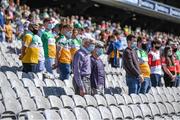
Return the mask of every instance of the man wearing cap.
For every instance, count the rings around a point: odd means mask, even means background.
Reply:
[[[39,26],[36,24],[30,24],[28,28],[28,30],[23,39],[23,45],[19,59],[21,59],[23,64],[23,72],[27,72],[25,73],[32,72],[36,72],[36,68],[38,63],[39,55],[39,49],[38,42],[40,39],[41,38],[37,35]]]
[[[52,19],[48,19],[48,18],[44,20],[44,24],[45,30],[42,35],[41,37],[43,44],[44,51],[45,57],[45,67],[47,72],[52,73],[52,66],[54,65],[56,56],[56,43],[55,43],[56,41],[53,34],[52,33],[53,24],[51,20]]]
[[[90,76],[91,72],[91,60],[90,56],[91,52],[95,49],[95,40],[92,38],[84,38],[83,40],[83,44],[81,48],[78,50],[74,56],[73,63],[72,62],[74,76],[73,85],[74,83],[75,92],[76,94],[80,94],[82,96],[85,94],[91,94]]]
[[[96,44],[96,46],[93,52],[92,51],[91,62],[91,82],[92,94],[102,94],[104,93],[105,81],[105,74],[104,65],[100,57],[103,54],[104,50],[104,46],[102,42],[100,41],[99,40]]]

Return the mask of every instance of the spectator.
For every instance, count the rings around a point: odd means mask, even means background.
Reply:
[[[94,50],[95,46],[94,43],[95,45],[95,40],[91,38],[84,38],[83,41],[83,46],[78,50],[74,56],[74,59],[72,65],[73,63],[73,68],[74,78],[73,82],[75,90],[76,95],[77,94],[80,94],[82,96],[85,94],[91,94],[90,76],[91,72],[91,64],[90,55],[93,50]]]
[[[119,63],[120,59],[119,60],[120,56],[120,51],[119,50],[121,45],[119,41],[118,41],[116,36],[114,35],[113,34],[110,38],[110,43],[108,47],[107,54],[108,54],[109,62],[111,65],[111,66],[116,68],[119,67]]]
[[[41,37],[43,44],[44,51],[45,57],[45,67],[47,72],[52,73],[52,66],[54,65],[56,56],[56,48],[55,39],[52,33],[53,24],[52,24],[51,20],[47,18],[47,19],[44,20],[44,24],[45,30]]]
[[[173,55],[173,52],[171,47],[170,46],[166,46],[164,50],[164,56],[162,60],[162,64],[164,72],[164,76],[165,86],[167,87],[171,87],[175,85],[176,76],[176,72],[175,59]]]
[[[5,33],[6,41],[10,43],[12,43],[12,38],[13,40],[12,36],[13,38],[13,28],[12,28],[10,19],[8,19],[6,20],[5,29]]]
[[[140,36],[137,40],[137,47],[136,51],[138,56],[139,65],[142,75],[143,73],[144,81],[141,85],[140,93],[148,93],[148,91],[149,91],[151,87],[150,72],[150,68],[148,62],[147,46],[147,42],[146,39],[142,39]]]
[[[5,19],[3,11],[4,11],[2,6],[0,4],[0,42],[6,41],[5,40]]]
[[[132,35],[128,35],[127,38],[128,47],[125,50],[123,54],[123,58],[124,68],[126,72],[126,79],[127,83],[126,81],[129,90],[129,94],[133,93],[138,94],[140,92],[141,84],[144,80],[143,76],[140,71],[138,60],[138,57],[134,49],[135,48],[137,44],[135,38],[136,37]]]
[[[23,39],[24,46],[22,47],[22,51],[20,57],[18,57],[22,60],[23,66],[23,72],[27,72],[25,73],[32,72],[36,72],[36,68],[38,63],[39,51],[38,44],[39,38],[34,36],[37,35],[38,31],[38,25],[36,24],[32,24],[32,22],[29,26],[29,30],[28,31],[25,35]]]
[[[103,53],[104,50],[103,49],[104,46],[102,42],[98,41],[96,45],[95,49],[92,53],[91,60],[91,82],[92,94],[104,94],[105,82],[105,74],[104,65],[100,57]]]
[[[151,76],[150,74],[151,82],[153,87],[160,86],[161,84],[162,68],[161,61],[161,57],[160,52],[161,42],[159,40],[155,40],[153,41],[152,42],[152,50],[149,52],[148,57],[148,61],[151,71]]]

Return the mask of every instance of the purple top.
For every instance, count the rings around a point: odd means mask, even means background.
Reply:
[[[76,53],[74,56],[73,63],[73,68],[74,78],[76,83],[81,90],[84,89],[84,88],[81,78],[86,76],[90,76],[91,72],[91,64],[90,55],[89,53],[85,48],[81,47]]]
[[[91,58],[91,71],[92,69],[91,76],[91,87],[97,89],[98,89],[98,85],[99,86],[102,85],[100,86],[105,86],[105,74],[104,65],[101,59],[95,59],[92,55]]]

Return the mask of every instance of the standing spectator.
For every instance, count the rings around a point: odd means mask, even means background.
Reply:
[[[36,68],[38,63],[39,52],[38,41],[39,38],[34,36],[37,35],[38,31],[38,25],[36,24],[31,24],[30,23],[29,28],[28,32],[25,35],[23,39],[24,46],[22,47],[22,51],[20,57],[18,57],[22,60],[23,66],[23,72],[27,72],[25,73],[32,72],[36,72]]]
[[[138,60],[138,57],[134,49],[135,48],[137,44],[135,38],[136,37],[132,35],[128,35],[127,38],[128,47],[125,50],[123,54],[123,60],[124,68],[126,72],[126,79],[129,91],[129,94],[133,93],[138,94],[140,91],[141,84],[144,80],[143,76],[140,71]]]
[[[44,24],[45,30],[41,37],[41,39],[43,43],[44,52],[45,56],[45,67],[47,72],[52,73],[52,66],[53,66],[55,62],[56,52],[56,46],[55,42],[56,42],[54,37],[52,33],[53,23],[52,25],[51,19],[48,19],[48,18],[44,20]]]
[[[9,19],[6,20],[5,29],[5,33],[6,41],[10,43],[12,43],[12,38],[13,40],[12,36],[13,38],[13,29],[11,25],[11,20]]]
[[[172,48],[170,46],[166,46],[164,50],[164,56],[162,60],[162,64],[164,72],[164,76],[165,86],[167,87],[171,87],[175,85],[176,75],[176,71],[175,58],[173,54]]]
[[[82,96],[85,94],[91,94],[90,76],[91,72],[91,62],[90,55],[93,50],[94,50],[95,46],[95,40],[92,38],[84,38],[83,41],[83,46],[78,50],[74,56],[73,65],[72,63],[73,67],[74,78],[73,82],[75,90],[76,95],[77,94],[80,94]]]
[[[137,49],[136,49],[138,57],[139,65],[142,75],[143,73],[144,81],[141,85],[140,93],[148,93],[148,91],[149,91],[151,87],[150,72],[150,68],[148,62],[147,46],[147,42],[146,39],[142,39],[140,36],[137,40]]]
[[[104,94],[105,80],[105,74],[104,65],[100,57],[103,53],[104,49],[103,48],[104,46],[102,42],[98,41],[96,45],[95,49],[92,53],[91,60],[91,82],[92,94]]]
[[[3,8],[0,4],[0,42],[6,41],[5,40],[5,19],[3,11]]]
[[[108,56],[109,62],[111,65],[111,66],[116,68],[119,67],[119,62],[120,64],[119,60],[120,61],[119,57],[120,59],[120,51],[119,51],[121,44],[115,35],[112,35],[110,38],[110,44],[109,44],[107,52]]]
[[[151,76],[150,74],[151,82],[153,87],[160,86],[161,84],[162,68],[161,61],[161,57],[160,52],[161,42],[159,40],[155,40],[153,41],[152,42],[152,50],[149,52],[148,57],[148,61],[151,71]]]

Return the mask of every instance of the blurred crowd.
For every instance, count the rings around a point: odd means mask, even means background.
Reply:
[[[94,22],[96,18],[75,15],[64,17],[59,14],[59,8],[32,9],[26,5],[20,6],[19,4],[15,4],[13,0],[1,0],[0,13],[0,42],[5,42],[12,44],[18,40],[22,41],[22,48],[19,57],[23,64],[23,72],[36,72],[52,73],[53,69],[58,69],[60,76],[60,80],[64,80],[69,79],[70,74],[74,73],[73,83],[76,93],[81,95],[90,94],[103,93],[105,85],[105,72],[103,63],[100,56],[104,54],[108,56],[107,58],[111,67],[125,69],[126,73],[126,82],[129,88],[129,94],[134,93],[147,93],[151,86],[162,86],[162,78],[164,81],[166,86],[179,86],[180,78],[180,37],[170,33],[158,32],[151,33],[138,27],[133,31],[129,25],[122,26],[118,23],[107,21],[102,21]]]

